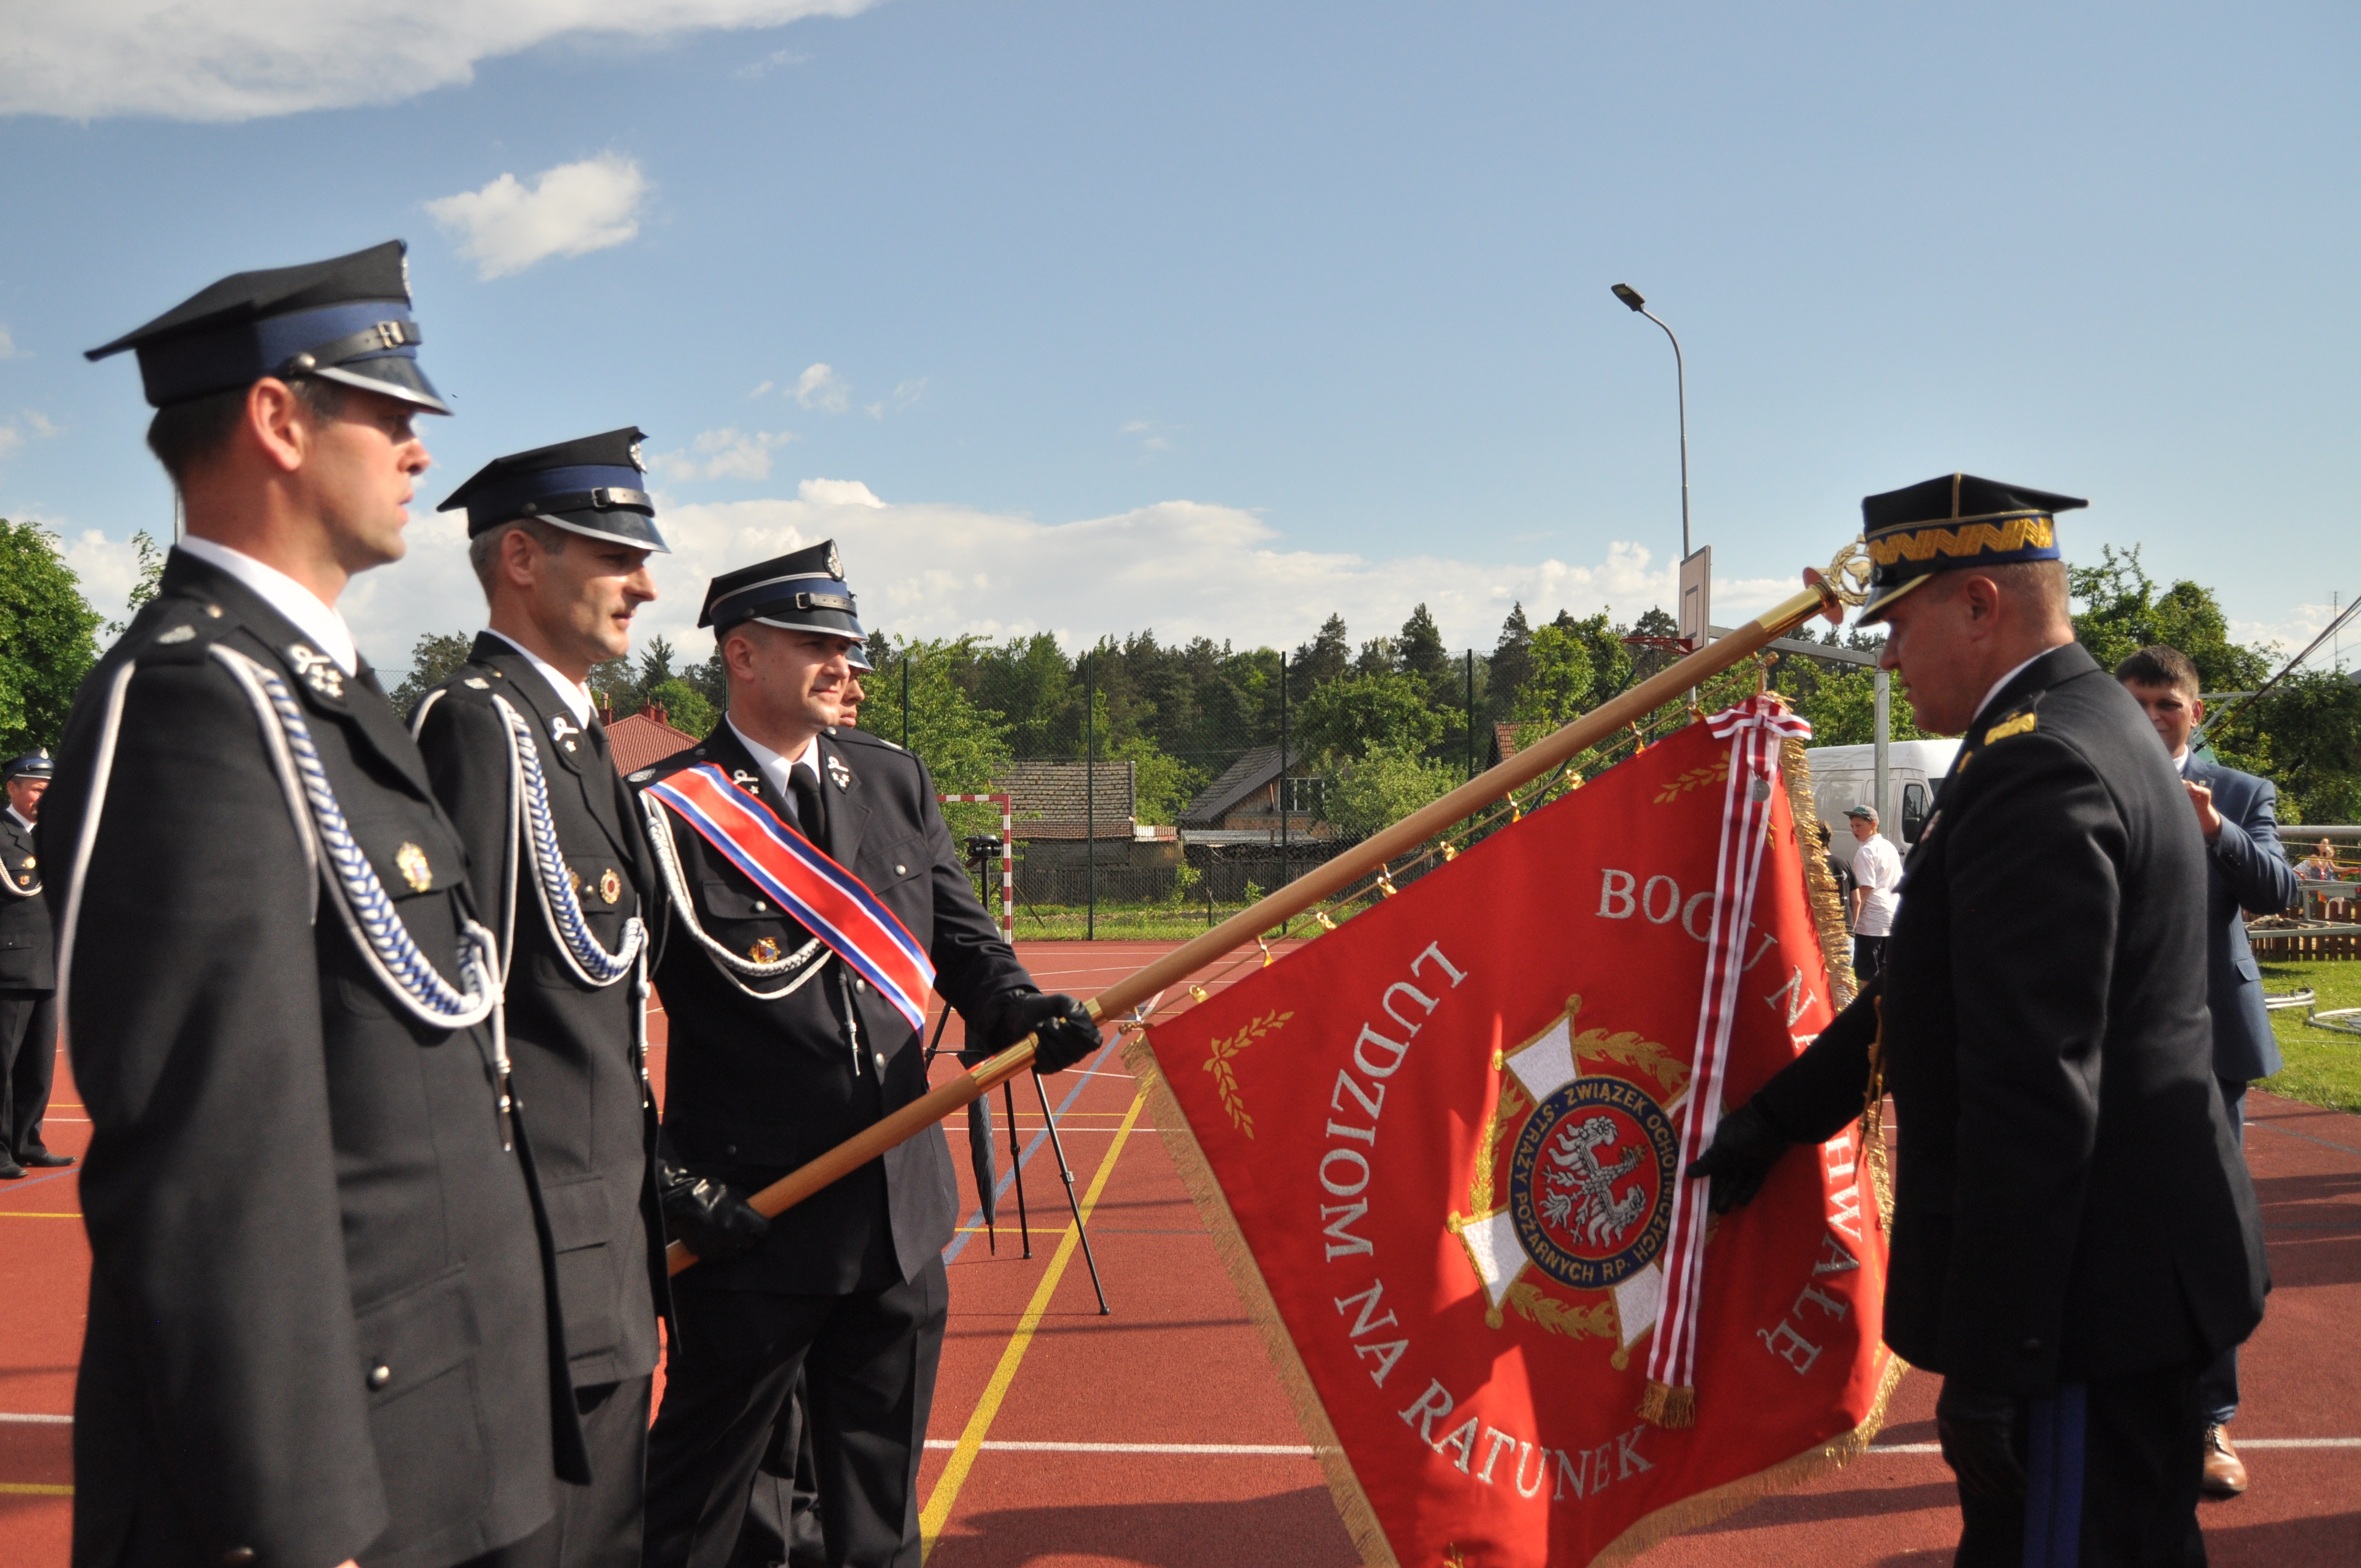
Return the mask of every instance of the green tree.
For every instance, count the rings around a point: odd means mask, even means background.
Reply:
[[[1513,713],[1517,698],[1530,672],[1530,644],[1532,630],[1521,601],[1516,601],[1503,624],[1489,663],[1492,711],[1497,718],[1506,719]]]
[[[390,696],[396,711],[407,717],[428,692],[443,683],[469,660],[474,638],[465,631],[447,634],[423,634],[412,646],[411,669]]]
[[[1411,748],[1380,744],[1372,746],[1364,756],[1342,765],[1325,787],[1323,815],[1343,832],[1366,838],[1444,795],[1460,782],[1458,773],[1447,764],[1429,760]]]
[[[2361,821],[2361,685],[2339,672],[2296,671],[2251,704],[2224,706],[2223,721],[2209,723],[2209,737],[2224,763],[2272,778],[2280,790],[2279,819],[2286,823],[2331,824]]]
[[[16,524],[0,518],[0,754],[13,756],[36,747],[56,745],[81,680],[95,662],[97,652],[93,637],[102,619],[83,599],[78,579],[59,554],[56,538],[34,523]]]
[[[1404,623],[1395,645],[1399,666],[1403,672],[1432,685],[1447,673],[1450,661],[1437,625],[1425,604],[1421,602]]]
[[[1290,698],[1300,703],[1314,687],[1345,674],[1351,655],[1347,627],[1340,614],[1331,613],[1312,642],[1298,647],[1290,663]]]
[[[682,677],[675,675],[664,679],[647,688],[645,695],[646,707],[664,708],[667,722],[676,729],[702,738],[715,726],[719,715],[700,691]]]
[[[1436,745],[1444,732],[1444,720],[1431,708],[1418,682],[1400,674],[1357,674],[1334,680],[1314,689],[1301,707],[1297,731],[1303,748],[1311,753],[1340,760],[1358,759],[1379,748],[1422,753]]]
[[[126,598],[126,615],[124,620],[108,622],[104,630],[109,637],[118,637],[128,628],[129,620],[158,594],[168,554],[146,529],[135,531],[132,541],[136,554],[136,568],[137,578]]]
[[[902,661],[909,662],[909,749],[928,765],[938,789],[945,793],[984,793],[992,776],[1012,758],[1006,726],[998,711],[978,707],[953,678],[955,667],[974,658],[979,640],[970,637],[951,640],[895,641],[894,679],[881,679],[869,687],[869,698],[862,716],[862,729],[899,743],[904,730]]]
[[[1836,665],[1818,666],[1806,692],[1795,689],[1805,681],[1801,659],[1782,657],[1773,685],[1792,698],[1795,709],[1814,727],[1809,746],[1867,744],[1875,740],[1873,672],[1865,666]],[[1910,701],[1897,684],[1890,693],[1890,738],[1896,740],[1928,738],[1915,725]]]
[[[1210,781],[1210,774],[1163,751],[1152,737],[1135,736],[1112,747],[1113,760],[1135,763],[1135,820],[1143,824],[1174,824],[1181,811]]]
[[[2218,692],[2254,690],[2268,676],[2273,664],[2267,653],[2231,641],[2225,618],[2212,589],[2183,578],[2160,593],[2143,568],[2140,546],[2120,554],[2111,545],[2103,545],[2100,565],[2069,568],[2070,597],[2085,606],[2072,618],[2077,638],[2103,667],[2109,669],[2141,647],[2160,644],[2179,649],[2197,666],[2202,689]]]
[[[1521,740],[1555,729],[1583,712],[1595,683],[1590,646],[1579,633],[1554,622],[1533,630],[1528,647],[1529,674],[1515,697],[1511,717],[1521,726]]]

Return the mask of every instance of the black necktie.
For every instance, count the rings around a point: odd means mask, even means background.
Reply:
[[[817,779],[809,769],[797,764],[789,767],[789,783],[799,824],[806,837],[824,852],[828,850],[826,821],[821,792]]]

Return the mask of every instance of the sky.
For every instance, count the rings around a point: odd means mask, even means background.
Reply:
[[[357,579],[342,605],[373,660],[399,670],[416,637],[480,623],[457,517],[432,508],[491,456],[630,423],[643,428],[669,554],[640,625],[702,658],[695,609],[710,575],[833,536],[869,624],[903,636],[1135,633],[1291,645],[1339,611],[1356,639],[1392,631],[1424,601],[1452,646],[1490,647],[1511,601],[1539,617],[1669,605],[1682,520],[1672,345],[1608,291],[1628,281],[1682,338],[1695,543],[1711,547],[1717,622],[1760,611],[1858,532],[1860,497],[1958,469],[2091,499],[2059,527],[2070,560],[2136,545],[2152,576],[2213,586],[2241,637],[2301,645],[2361,584],[2352,437],[2360,411],[2361,14],[2349,5],[1096,5],[946,0],[322,0],[276,8],[212,0],[16,0],[0,69],[0,514],[53,529],[100,609],[119,614],[136,529],[170,535],[170,488],[140,444],[148,411],[128,357],[89,366],[81,355],[226,274],[407,239],[425,367],[457,411],[433,422],[407,559]]]

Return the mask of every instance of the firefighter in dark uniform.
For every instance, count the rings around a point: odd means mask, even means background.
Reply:
[[[665,1133],[686,1172],[667,1193],[666,1220],[700,1261],[674,1280],[680,1334],[651,1442],[646,1561],[653,1568],[723,1568],[738,1543],[750,1488],[799,1370],[806,1370],[827,1562],[915,1568],[919,1560],[917,1479],[948,1302],[941,1251],[954,1234],[958,1202],[946,1138],[934,1127],[765,1224],[741,1199],[926,1092],[922,1038],[906,1015],[673,810],[643,794],[643,811],[668,895],[657,979],[671,1025]],[[700,745],[631,777],[642,787],[708,764],[863,882],[933,959],[936,989],[966,1018],[970,1039],[1005,1046],[1038,1031],[1040,1070],[1059,1070],[1099,1047],[1097,1027],[1081,1002],[1038,992],[974,895],[922,762],[888,741],[836,725],[861,627],[832,542],[714,579],[699,622],[715,628],[730,695],[728,714]]]
[[[1729,1117],[1691,1174],[1712,1176],[1717,1210],[1745,1201],[1785,1147],[1826,1140],[1861,1113],[1875,1062],[1894,1101],[1898,1157],[1883,1337],[1902,1358],[1943,1376],[1937,1428],[1961,1497],[1960,1564],[2183,1565],[2205,1560],[2195,1519],[2205,1424],[2197,1374],[2259,1322],[2267,1277],[2256,1201],[2213,1073],[2206,992],[2205,850],[2180,780],[2136,702],[2073,641],[2054,514],[2085,502],[1960,475],[1864,500],[1872,585],[1861,620],[1890,626],[1881,663],[1902,674],[1920,726],[1965,738],[1910,858],[1882,973],[1798,1059]]]
[[[154,420],[148,439],[181,494],[188,535],[170,554],[157,594],[82,686],[42,814],[65,1032],[93,1128],[80,1193],[93,1258],[74,1420],[74,1564],[231,1568],[433,1568],[493,1557],[540,1531],[553,1513],[554,1470],[581,1471],[580,1438],[546,1319],[554,1278],[498,1052],[496,955],[467,894],[465,850],[433,795],[423,760],[334,606],[351,574],[400,557],[412,482],[430,461],[411,420],[445,409],[420,368],[399,242],[334,260],[228,278],[92,356],[136,348]]]
[[[590,1457],[591,1485],[562,1489],[551,1551],[559,1568],[634,1568],[639,1559],[649,1391],[659,1349],[655,1306],[664,1300],[664,1243],[654,1180],[655,1109],[644,1072],[644,1009],[653,882],[635,803],[618,773],[586,683],[592,665],[627,653],[633,611],[656,596],[645,563],[663,544],[631,428],[495,459],[441,504],[467,512],[470,560],[489,602],[489,630],[478,634],[468,662],[423,699],[412,721],[435,791],[467,849],[475,902],[501,939],[507,1043],[552,1232],[570,1371]]]
[[[47,1150],[41,1130],[49,1099],[57,1042],[53,941],[36,841],[40,802],[53,776],[54,762],[44,748],[9,761],[5,769],[6,806],[0,813],[0,1180],[22,1178],[28,1168],[69,1167],[73,1159]]]

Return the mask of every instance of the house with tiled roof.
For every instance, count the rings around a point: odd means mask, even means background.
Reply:
[[[700,738],[673,727],[665,709],[661,705],[651,705],[641,711],[606,724],[612,759],[619,773],[626,776],[670,757],[696,744]]]

